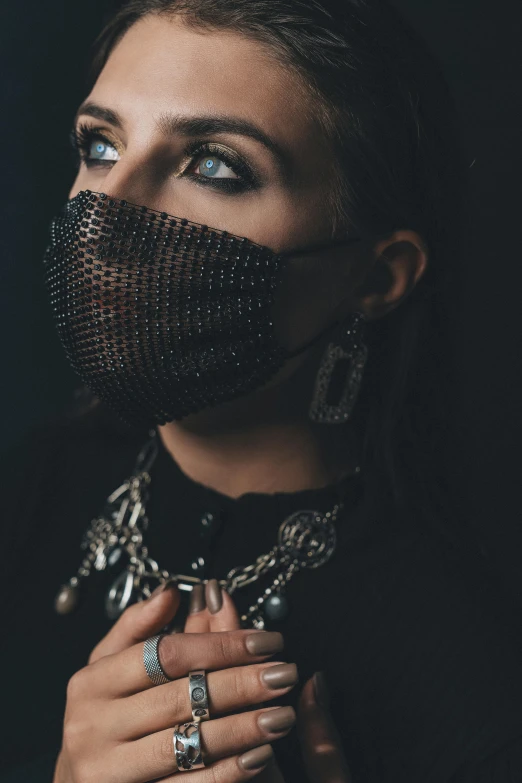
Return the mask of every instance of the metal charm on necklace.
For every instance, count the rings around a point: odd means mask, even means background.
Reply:
[[[151,431],[151,438],[138,457],[135,473],[108,497],[101,515],[93,520],[82,541],[81,547],[86,553],[77,574],[69,580],[68,585],[63,585],[55,600],[55,609],[60,614],[68,614],[75,609],[79,601],[81,580],[89,576],[92,570],[100,571],[121,561],[122,557],[127,557],[127,565],[113,583],[106,597],[106,611],[109,619],[116,619],[131,602],[148,597],[154,588],[148,580],[143,580],[144,574],[158,582],[169,573],[160,571],[157,563],[149,555],[147,547],[143,545],[143,534],[149,525],[145,510],[147,491],[150,480],[149,470],[157,454],[156,432]]]
[[[158,449],[155,430],[150,432],[151,438],[139,454],[134,474],[108,497],[102,515],[93,519],[81,545],[86,555],[76,575],[63,585],[55,601],[55,609],[60,614],[69,614],[78,605],[80,582],[94,570],[102,571],[126,558],[127,562],[123,571],[118,575],[108,591],[105,604],[106,613],[110,619],[117,619],[130,603],[147,599],[159,582],[175,581],[180,590],[190,592],[194,585],[207,581],[196,575],[173,574],[159,567],[143,543],[143,535],[149,524],[146,509],[150,479],[150,468],[156,458]],[[230,594],[272,574],[272,582],[241,617],[242,626],[264,629],[266,619],[275,621],[284,619],[290,610],[284,589],[298,571],[304,568],[314,569],[326,563],[333,555],[336,545],[335,521],[343,505],[340,501],[331,511],[324,514],[310,510],[296,511],[280,525],[277,545],[269,552],[258,557],[254,564],[234,568],[219,583]]]
[[[298,511],[289,516],[280,526],[277,546],[268,553],[259,557],[252,566],[232,568],[223,584],[231,595],[236,590],[258,580],[273,571],[277,572],[271,584],[241,618],[243,625],[251,624],[258,629],[264,629],[267,619],[278,621],[286,618],[289,610],[289,604],[284,592],[287,585],[298,571],[304,568],[316,568],[326,563],[334,554],[336,543],[336,532],[334,524],[343,505],[339,503],[332,511],[322,515],[316,511]]]

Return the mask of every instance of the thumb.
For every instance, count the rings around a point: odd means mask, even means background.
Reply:
[[[158,586],[148,599],[134,604],[128,607],[106,635],[94,648],[89,658],[89,664],[93,663],[103,657],[117,653],[160,632],[163,627],[172,621],[179,607],[180,601],[180,594],[177,586],[173,583]]]
[[[299,702],[297,728],[308,777],[312,783],[350,783],[351,779],[341,740],[334,723],[328,705],[329,700],[323,673],[317,672],[303,687]]]

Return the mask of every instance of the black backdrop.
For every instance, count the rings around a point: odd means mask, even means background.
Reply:
[[[507,585],[522,600],[522,536],[520,507],[522,426],[520,381],[522,269],[519,246],[520,223],[520,156],[522,113],[522,67],[520,53],[521,10],[517,0],[394,0],[440,57],[457,99],[461,128],[471,173],[464,248],[465,282],[460,305],[456,338],[459,363],[458,404],[460,427],[467,445],[456,461],[465,488],[471,521],[476,534]],[[1,192],[0,225],[0,303],[2,344],[1,385],[1,450],[8,450],[21,434],[61,408],[78,382],[66,363],[52,323],[41,276],[41,260],[49,219],[65,199],[73,173],[66,136],[76,107],[83,97],[83,74],[89,45],[107,8],[107,0],[92,0],[87,4],[58,0],[0,0],[0,128]]]

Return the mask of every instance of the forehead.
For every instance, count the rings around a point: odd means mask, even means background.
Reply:
[[[216,113],[253,121],[267,132],[277,137],[281,143],[310,142],[316,147],[322,135],[318,124],[310,114],[311,104],[303,83],[296,73],[278,62],[265,46],[238,33],[190,28],[178,16],[168,17],[151,14],[141,19],[130,28],[112,52],[91,93],[92,98],[122,113],[127,122],[140,122],[166,112]]]

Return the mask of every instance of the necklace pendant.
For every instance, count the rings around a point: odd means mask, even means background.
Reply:
[[[264,610],[268,619],[275,621],[279,621],[285,619],[289,613],[289,603],[287,598],[281,593],[275,593],[268,597],[264,603]]]
[[[54,606],[57,613],[61,615],[71,614],[77,607],[79,599],[79,586],[75,577],[70,583],[62,586],[56,597]]]
[[[135,576],[133,572],[125,570],[114,581],[108,592],[105,603],[106,615],[112,620],[116,620],[123,612],[131,602],[134,591],[134,582]]]
[[[196,557],[191,565],[192,575],[172,574],[162,568],[150,557],[148,548],[143,541],[143,532],[148,529],[149,521],[146,512],[148,497],[147,488],[151,480],[149,472],[158,452],[156,430],[150,430],[150,440],[140,452],[132,476],[108,497],[102,515],[94,518],[81,543],[81,549],[85,551],[84,558],[76,576],[62,586],[55,600],[55,611],[61,615],[74,611],[80,599],[79,580],[88,577],[92,571],[103,571],[108,567],[123,566],[122,557],[128,558],[127,567],[116,577],[105,598],[105,611],[110,620],[117,620],[131,603],[148,598],[152,591],[151,581],[165,582],[173,579],[181,591],[190,592],[194,585],[205,582],[207,566],[203,557]],[[311,510],[302,510],[293,513],[280,524],[278,542],[269,552],[261,555],[251,565],[232,568],[221,583],[231,596],[237,589],[246,587],[275,571],[276,577],[240,618],[244,626],[264,630],[267,621],[279,622],[288,616],[290,609],[288,600],[283,593],[284,588],[301,568],[315,569],[327,563],[335,552],[337,540],[335,525],[338,513],[345,505],[341,501],[325,514]],[[207,511],[201,519],[201,538],[209,543],[214,538],[222,521],[219,514]]]
[[[301,568],[316,568],[325,564],[332,556],[336,547],[336,532],[331,512],[323,516],[317,512],[303,510],[293,514],[282,523],[279,530],[279,545]]]
[[[123,552],[122,547],[115,547],[110,553],[107,558],[108,565],[111,567],[115,565],[119,560]]]

